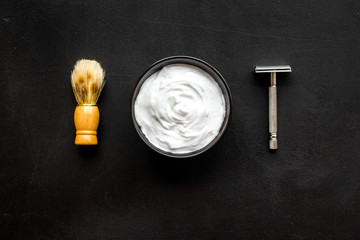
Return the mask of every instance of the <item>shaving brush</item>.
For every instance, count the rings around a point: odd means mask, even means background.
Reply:
[[[74,120],[76,131],[75,145],[98,145],[97,134],[97,130],[99,122],[99,116],[100,118],[99,110],[96,104],[105,83],[104,80],[105,73],[99,63],[94,60],[88,60],[84,59],[77,61],[71,75],[71,82],[74,94],[78,105],[75,110],[74,115]]]

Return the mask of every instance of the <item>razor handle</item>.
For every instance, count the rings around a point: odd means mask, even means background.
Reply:
[[[276,73],[272,71],[271,76],[271,85],[269,88],[269,131],[270,135],[269,146],[270,149],[277,149],[278,147],[277,134],[277,96],[276,77]]]

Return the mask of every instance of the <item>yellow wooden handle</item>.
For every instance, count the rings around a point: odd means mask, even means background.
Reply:
[[[77,131],[76,132],[75,144],[78,145],[96,145],[98,144],[97,135],[97,130],[99,122],[99,118],[100,116],[98,107],[94,105],[80,105],[76,107],[74,114],[74,120],[75,126]]]

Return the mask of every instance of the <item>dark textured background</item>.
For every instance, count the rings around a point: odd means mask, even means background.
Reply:
[[[16,1],[4,0],[0,5],[0,239],[359,239],[360,223],[360,2],[356,0],[251,1],[177,1],[173,0],[139,1]],[[197,157],[179,160],[162,157],[145,146],[135,132],[130,115],[130,98],[138,78],[147,67],[157,60],[171,55],[188,55],[203,59],[218,69],[228,82],[233,96],[233,112],[231,124],[223,138],[213,149]],[[78,147],[73,144],[75,133],[73,115],[76,104],[70,84],[70,72],[79,58],[97,59],[106,71],[106,85],[98,103],[101,114],[99,130],[99,145],[95,147]],[[274,153],[268,151],[268,115],[267,90],[269,75],[254,75],[255,65],[289,64],[293,69],[292,73],[279,75],[278,86],[279,134],[279,150]]]

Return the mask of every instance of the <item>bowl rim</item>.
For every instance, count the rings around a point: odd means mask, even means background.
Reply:
[[[226,131],[229,125],[232,113],[232,98],[229,86],[222,75],[212,66],[208,63],[202,60],[195,57],[183,55],[176,55],[167,57],[166,57],[157,61],[148,67],[141,75],[138,79],[134,88],[132,92],[131,103],[131,113],[132,121],[137,133],[145,144],[153,150],[165,156],[175,158],[187,158],[196,156],[212,148],[222,137]],[[218,134],[213,140],[203,147],[195,151],[190,152],[186,153],[173,153],[165,151],[157,147],[149,141],[145,135],[142,131],[139,125],[136,120],[134,108],[136,99],[139,92],[142,86],[147,79],[154,73],[160,70],[165,66],[174,64],[184,64],[191,65],[195,67],[199,68],[204,71],[212,77],[218,84],[223,94],[225,102],[225,116],[222,124]]]

